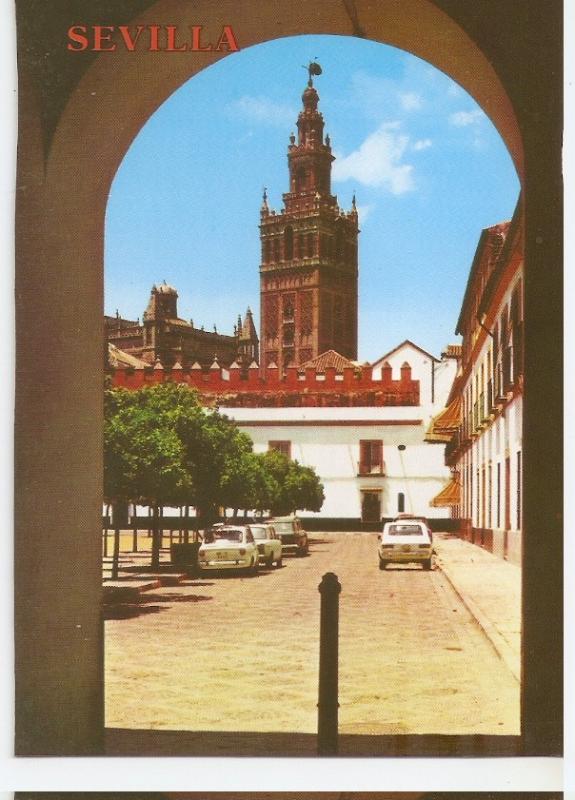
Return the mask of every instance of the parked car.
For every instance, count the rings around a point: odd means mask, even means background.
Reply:
[[[388,563],[420,563],[426,571],[433,568],[433,545],[431,532],[426,523],[420,520],[410,518],[406,518],[386,523],[379,539],[378,551],[379,557],[379,567],[382,571]]]
[[[198,565],[201,572],[212,570],[237,570],[248,571],[256,575],[258,569],[259,555],[250,526],[216,525],[204,532],[203,541],[198,553]]]
[[[254,523],[249,526],[255,541],[259,556],[259,562],[271,568],[275,564],[277,569],[282,566],[282,542],[273,525],[266,523]]]
[[[304,556],[308,554],[309,550],[309,545],[307,533],[303,528],[300,519],[294,516],[287,516],[283,517],[275,517],[269,521],[273,526],[281,540],[283,553],[294,553],[298,556]]]

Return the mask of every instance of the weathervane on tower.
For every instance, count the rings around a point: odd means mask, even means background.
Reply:
[[[308,72],[309,77],[308,82],[308,86],[311,87],[313,86],[313,81],[312,76],[315,75],[317,76],[322,74],[322,69],[320,65],[317,61],[311,61],[307,66],[303,66]]]

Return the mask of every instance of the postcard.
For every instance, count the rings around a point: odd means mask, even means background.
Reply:
[[[15,508],[16,755],[251,756],[559,756],[562,752],[562,63],[561,1],[321,0],[308,3],[147,0],[17,3],[19,120],[16,202],[16,453]]]

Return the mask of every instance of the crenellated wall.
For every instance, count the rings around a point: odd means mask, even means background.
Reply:
[[[264,372],[255,364],[244,373],[236,364],[224,371],[216,362],[210,370],[204,370],[198,365],[184,369],[177,365],[171,369],[164,368],[159,362],[154,367],[138,368],[118,368],[109,370],[113,386],[132,390],[169,381],[185,384],[199,391],[206,405],[223,404],[229,407],[243,407],[354,406],[419,406],[419,381],[411,379],[411,366],[406,363],[402,365],[399,379],[392,379],[391,367],[383,367],[380,378],[373,378],[371,367],[361,368],[349,367],[338,373],[334,367],[329,367],[320,372],[311,367],[300,373],[297,367],[288,367],[282,377],[277,367],[269,367]]]

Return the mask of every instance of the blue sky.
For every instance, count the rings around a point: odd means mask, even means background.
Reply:
[[[408,337],[437,356],[448,342],[457,341],[454,331],[470,266],[482,228],[512,217],[520,187],[511,159],[495,128],[470,96],[436,68],[404,51],[354,38],[330,36],[304,36],[278,40],[233,53],[187,82],[164,103],[141,130],[126,155],[113,182],[107,210],[105,260],[105,312],[141,319],[152,284],[166,280],[179,290],[179,317],[230,334],[237,316],[251,306],[259,328],[259,212],[263,185],[268,188],[270,207],[281,210],[281,195],[288,189],[287,144],[299,111],[308,74],[300,67],[316,57],[324,70],[315,83],[335,156],[332,187],[343,209],[348,209],[355,190],[360,214],[359,359],[374,360]]]

